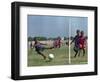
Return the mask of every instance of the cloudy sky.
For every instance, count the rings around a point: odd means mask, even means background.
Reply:
[[[28,15],[27,19],[28,21],[28,36],[34,37],[36,36],[40,36],[49,37],[47,38],[52,37],[59,37],[57,36],[64,37],[68,37],[69,35],[69,30],[70,32],[70,36],[75,36],[76,30],[79,29],[84,31],[87,36],[88,21],[88,18],[86,17],[73,17],[69,16],[71,17],[67,16],[50,16],[34,15]]]

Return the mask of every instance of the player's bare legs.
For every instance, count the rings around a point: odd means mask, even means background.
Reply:
[[[74,57],[76,57],[78,53],[78,52],[79,51],[74,49],[75,53]]]
[[[80,56],[81,50],[82,49],[79,49],[79,53],[78,56]]]
[[[46,56],[42,53],[39,51],[36,52],[41,55],[45,60],[46,58]]]
[[[78,52],[77,50],[74,57],[76,57],[78,53]]]
[[[83,47],[83,57],[85,54],[85,49]]]
[[[85,49],[83,48],[84,49],[80,49],[79,52],[78,56],[80,56],[81,51],[83,51],[83,57],[85,54]]]

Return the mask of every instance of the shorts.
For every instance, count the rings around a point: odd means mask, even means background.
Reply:
[[[79,51],[79,47],[74,46],[74,50],[77,51]]]
[[[80,46],[80,49],[84,49],[85,47],[85,45],[80,44],[79,48]]]
[[[35,49],[37,51],[44,51],[45,48],[42,46],[36,46]]]

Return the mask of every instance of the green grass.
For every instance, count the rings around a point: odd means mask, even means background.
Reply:
[[[62,46],[61,48],[57,48],[53,49],[45,50],[43,52],[47,57],[47,59],[45,60],[43,59],[41,55],[37,54],[35,50],[33,49],[28,49],[28,66],[44,66],[59,65],[70,65],[69,62],[69,50],[68,46],[64,45],[66,46]],[[87,50],[85,55],[83,58],[82,52],[79,58],[78,55],[75,59],[74,56],[75,52],[73,50],[73,46],[71,46],[71,53],[70,51],[71,55],[71,64],[74,64],[72,65],[77,64],[87,64]],[[52,61],[48,62],[48,55],[51,53],[54,54],[54,58],[55,57]]]

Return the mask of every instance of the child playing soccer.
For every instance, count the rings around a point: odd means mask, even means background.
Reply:
[[[38,42],[36,38],[34,38],[34,43],[35,41],[33,48],[35,48],[35,51],[39,54],[45,59],[46,59],[46,56],[41,52],[44,51],[46,49],[52,49],[54,47],[47,47],[43,46],[47,44],[40,43],[39,40]]]
[[[76,33],[76,35],[70,44],[72,44],[74,41],[74,46],[73,50],[75,51],[75,56],[73,57],[76,57],[79,51],[79,42],[80,34],[80,30],[77,30]]]
[[[54,47],[55,48],[60,48],[61,46],[61,38],[59,37],[55,40],[54,41],[53,45]]]
[[[62,47],[61,46],[61,38],[59,37],[57,38],[58,42],[58,48]]]
[[[80,57],[80,53],[82,49],[83,52],[83,57],[85,55],[85,51],[86,39],[84,36],[84,31],[81,31],[81,34],[79,40],[79,49],[80,47],[79,54]]]

